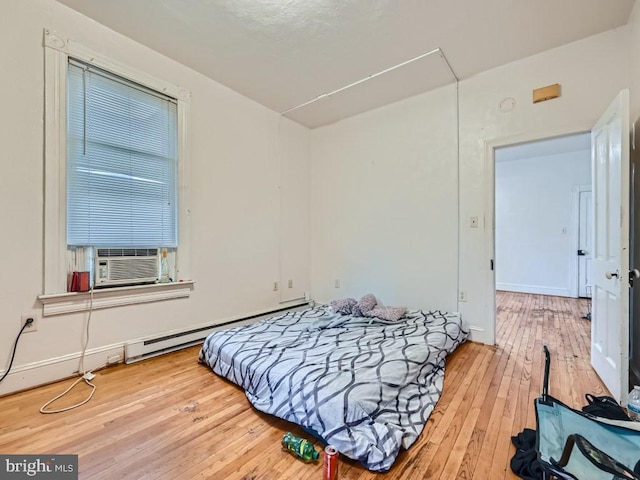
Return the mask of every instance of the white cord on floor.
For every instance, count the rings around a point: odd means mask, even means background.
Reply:
[[[90,401],[97,388],[97,387],[88,380],[83,376],[78,378],[74,383],[63,392],[46,403],[40,408],[40,413],[47,414],[59,413],[67,411],[81,406],[85,404]],[[87,385],[92,387],[92,390],[87,398],[83,401],[75,405],[60,409],[50,410],[45,410],[49,405],[65,395],[75,387],[83,379]]]
[[[85,371],[84,366],[84,360],[89,341],[89,336],[90,324],[93,308],[93,294],[94,290],[92,287],[90,293],[90,298],[89,313],[87,319],[86,325],[85,340],[82,353],[80,358],[78,371],[81,376],[69,387],[63,392],[54,398],[45,403],[40,409],[40,413],[46,414],[61,413],[82,406],[91,400],[97,388],[97,386],[90,382],[94,377],[93,373]],[[81,380],[84,380],[85,384],[93,388],[92,389],[88,397],[83,401],[77,404],[67,407],[61,409],[49,410],[46,409],[48,406],[65,395],[75,387]],[[107,364],[103,364],[95,369],[101,368]]]

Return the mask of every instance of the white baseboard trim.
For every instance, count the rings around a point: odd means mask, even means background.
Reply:
[[[469,336],[468,340],[474,342],[481,343],[489,345],[492,344],[487,337],[485,329],[475,326],[469,326]]]
[[[8,375],[0,385],[0,397],[13,393],[78,375],[78,370],[81,351],[70,354],[13,367]],[[303,301],[295,301],[293,302],[284,302],[277,307],[248,313],[216,320],[215,323],[200,324],[183,329],[185,331],[195,328],[210,327],[214,330],[219,330],[256,322],[278,312],[286,313],[286,310],[300,310],[306,308],[307,304]],[[86,351],[84,363],[85,370],[89,371],[105,365],[109,357],[119,355],[121,363],[125,358],[125,344],[136,340],[132,339],[119,343],[93,348]],[[178,333],[181,330],[171,330],[173,331],[160,333],[154,337]],[[4,375],[4,371],[0,371],[0,376]],[[169,349],[163,353],[169,353]]]
[[[0,396],[5,395],[78,375],[78,370],[81,351],[59,357],[25,364],[14,368],[0,385]],[[121,361],[124,357],[124,344],[114,344],[86,350],[84,364],[85,370],[90,371],[106,364],[108,358],[119,354]]]
[[[516,284],[496,283],[496,290],[508,291],[512,292],[537,294],[546,295],[568,297],[572,297],[570,289],[558,288],[535,285]]]

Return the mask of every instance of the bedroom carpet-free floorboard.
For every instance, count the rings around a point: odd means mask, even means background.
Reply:
[[[305,435],[299,427],[253,410],[240,388],[216,376],[208,368],[197,364],[199,347],[194,347],[132,365],[120,365],[101,370],[94,381],[99,387],[92,401],[79,409],[55,415],[39,414],[40,406],[72,383],[68,380],[0,398],[0,453],[79,453],[80,479],[126,479],[315,480],[322,478],[322,463],[304,463],[281,449],[280,440],[285,431]],[[582,407],[585,393],[608,394],[589,363],[590,322],[581,318],[587,311],[587,300],[504,292],[498,292],[497,346],[492,347],[470,342],[459,347],[447,360],[444,391],[421,436],[409,451],[402,451],[389,474],[374,474],[353,461],[340,461],[340,480],[479,479],[516,479],[508,467],[513,451],[509,438],[526,427],[535,428],[533,401],[541,392],[543,367],[542,345],[548,344],[552,355],[550,393],[571,406]],[[69,405],[84,399],[89,388],[79,386],[57,406]]]

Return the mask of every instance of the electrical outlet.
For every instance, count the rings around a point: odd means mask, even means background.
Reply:
[[[293,288],[293,281],[291,278],[288,282],[288,288]]]
[[[340,281],[341,280],[337,279],[335,281],[334,287],[335,285],[335,288],[340,288]]]
[[[20,326],[21,329],[25,324],[27,320],[27,319],[32,318],[33,322],[27,326],[24,330],[24,333],[37,331],[38,327],[38,317],[32,314],[24,315],[24,313],[21,317]]]
[[[274,293],[276,291],[278,291],[278,282],[273,282],[273,289]]]
[[[466,290],[459,290],[459,301],[462,302],[467,302],[467,294]]]

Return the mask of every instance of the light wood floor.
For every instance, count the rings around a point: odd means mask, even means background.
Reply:
[[[80,479],[274,479],[319,480],[322,476],[322,463],[306,464],[281,449],[280,440],[285,430],[304,435],[296,426],[253,410],[240,389],[219,378],[197,362],[198,347],[128,366],[121,365],[102,370],[95,379],[98,389],[93,401],[81,408],[60,414],[43,415],[38,412],[40,406],[69,385],[69,380],[0,399],[0,453],[79,453]],[[518,478],[508,468],[513,452],[509,437],[527,427],[536,427],[532,400],[540,394],[543,369],[542,346],[548,344],[552,357],[550,393],[569,405],[583,406],[585,393],[605,394],[605,389],[589,365],[589,322],[581,318],[587,311],[587,301],[555,297],[498,292],[497,347],[465,343],[447,361],[444,393],[419,439],[409,451],[402,452],[389,474],[377,475],[350,461],[340,461],[340,479],[512,479]],[[86,392],[81,390],[64,402],[78,401]]]

